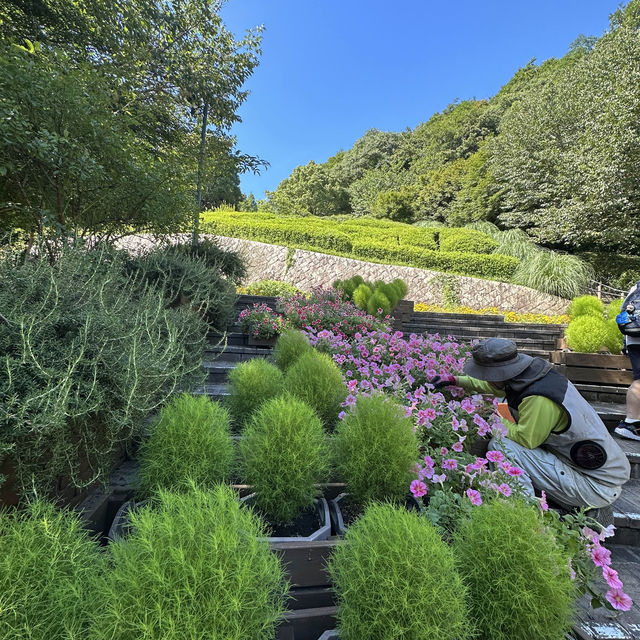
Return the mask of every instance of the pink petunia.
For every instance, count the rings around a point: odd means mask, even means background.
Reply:
[[[416,497],[420,497],[424,496],[427,492],[427,488],[426,484],[419,480],[413,480],[410,486],[411,493]]]
[[[432,483],[436,484],[438,483],[442,484],[443,483],[447,480],[447,477],[444,473],[439,475],[435,473],[431,479]]]
[[[482,505],[482,499],[481,495],[477,490],[471,489],[467,489],[466,494],[467,498],[471,501],[472,505],[477,506]]]
[[[442,447],[440,451],[441,456],[443,457],[447,455],[448,455],[449,452],[447,448],[446,447]]]
[[[505,459],[504,455],[501,451],[493,450],[489,450],[486,454],[486,458],[490,461],[495,463],[499,463],[503,461]]]
[[[622,611],[628,611],[632,608],[633,603],[632,599],[625,593],[620,589],[610,589],[606,594],[606,598],[614,609]]]
[[[506,497],[510,497],[512,493],[512,489],[508,484],[504,483],[502,483],[497,489],[500,493]]]
[[[434,461],[432,457],[427,455],[423,458],[424,460],[425,466],[433,468],[434,464]]]
[[[513,466],[506,471],[508,475],[512,476],[513,477],[519,477],[523,475],[525,471],[517,467]]]
[[[617,589],[621,590],[623,588],[623,584],[618,575],[617,571],[608,566],[604,566],[602,569],[602,573],[604,578],[611,589]]]
[[[595,565],[600,567],[609,566],[611,563],[611,552],[607,549],[598,544],[596,544],[591,550],[591,556],[592,560]]]
[[[461,441],[459,441],[452,445],[453,452],[454,451],[458,453],[462,452],[464,448],[463,442]]]
[[[545,512],[549,509],[546,497],[546,493],[543,489],[541,492],[541,496],[539,500],[539,507],[541,511]]]
[[[451,458],[449,459],[445,459],[442,464],[442,468],[448,470],[456,470],[458,465],[457,460]]]

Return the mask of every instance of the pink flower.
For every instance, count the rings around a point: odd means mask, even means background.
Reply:
[[[524,472],[523,470],[519,468],[514,466],[507,469],[507,474],[514,477],[518,477],[523,476]]]
[[[582,532],[582,536],[587,539],[591,541],[592,543],[597,545],[600,541],[599,534],[590,528],[588,527],[583,527]]]
[[[447,476],[444,473],[439,475],[438,474],[434,474],[431,480],[433,484],[439,483],[443,483],[447,480]]]
[[[508,484],[504,483],[502,483],[497,489],[497,491],[504,495],[506,497],[510,497],[512,493],[512,489]]]
[[[611,563],[611,552],[607,549],[597,544],[592,548],[591,552],[591,556],[592,560],[595,565],[600,567],[609,566]]]
[[[459,453],[463,451],[464,447],[463,442],[461,441],[458,442],[452,445],[452,448],[454,451]]]
[[[613,536],[615,532],[615,526],[612,524],[603,529],[599,535],[599,540],[602,541],[605,539]]]
[[[546,494],[544,490],[541,491],[541,496],[539,500],[539,508],[544,512],[548,511],[549,508],[547,502],[546,498]]]
[[[611,589],[623,589],[623,584],[618,575],[617,571],[608,566],[604,566],[602,569],[602,573],[604,578]]]
[[[486,454],[486,458],[490,461],[495,463],[499,463],[503,461],[505,458],[503,453],[499,451],[493,450],[489,450]]]
[[[434,461],[432,457],[427,455],[425,456],[424,457],[424,462],[427,467],[429,467],[433,468],[434,464]]]
[[[440,451],[441,456],[443,457],[447,455],[448,455],[448,450],[446,447],[442,447]]]
[[[442,464],[442,468],[448,470],[454,470],[456,469],[458,465],[457,460],[453,459],[445,459]]]
[[[427,492],[427,488],[426,484],[419,480],[413,480],[410,486],[411,493],[416,497],[424,496]]]
[[[471,489],[467,489],[466,495],[471,502],[473,506],[478,506],[482,504],[482,499],[481,495],[477,490]]]
[[[611,589],[606,593],[606,598],[615,610],[616,609],[622,611],[628,611],[631,609],[633,602],[631,598],[625,593],[620,589]]]

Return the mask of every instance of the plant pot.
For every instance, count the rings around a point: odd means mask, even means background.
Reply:
[[[321,526],[308,536],[272,536],[268,537],[269,543],[302,542],[325,541],[331,534],[331,520],[328,502],[324,497],[315,498],[315,508],[321,523]],[[241,498],[240,501],[250,505],[256,494],[252,493]]]
[[[130,517],[130,513],[135,510],[139,509],[147,504],[147,500],[138,502],[131,500],[122,504],[116,513],[108,532],[108,539],[113,541],[127,537],[131,530]]]
[[[270,338],[260,338],[256,337],[249,333],[247,337],[247,342],[248,346],[263,347],[274,347],[277,341],[277,336]]]
[[[472,444],[469,450],[469,453],[477,457],[484,457],[488,450],[490,439],[485,437],[478,437]]]
[[[329,504],[334,535],[344,536],[348,527],[344,520],[342,510],[340,506],[345,497],[350,495],[347,493],[342,493],[334,499],[329,501]],[[420,511],[421,507],[418,501],[412,495],[408,495],[405,499],[405,505],[408,509]]]

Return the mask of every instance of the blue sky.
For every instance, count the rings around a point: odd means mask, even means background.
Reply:
[[[538,0],[529,3],[516,0],[398,0],[394,3],[384,0],[230,0],[222,11],[227,25],[236,35],[257,24],[264,24],[263,54],[260,65],[245,86],[252,93],[239,111],[243,121],[234,127],[240,151],[265,158],[271,165],[258,176],[246,174],[241,177],[242,191],[262,198],[265,189],[272,190],[297,166],[311,161],[322,162],[342,148],[347,150],[369,128],[398,131],[418,125],[456,99],[485,98],[495,94],[519,68],[535,57],[538,61],[563,55],[578,34],[600,36],[608,25],[608,16],[618,7],[618,0]]]

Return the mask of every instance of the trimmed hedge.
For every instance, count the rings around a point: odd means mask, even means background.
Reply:
[[[496,254],[488,254],[497,244],[489,235],[475,230],[452,228],[441,229],[427,228],[381,220],[359,219],[346,221],[329,218],[299,217],[283,217],[268,213],[216,212],[204,212],[202,219],[202,231],[215,234],[332,253],[360,259],[370,259],[382,262],[505,281],[510,281],[519,264],[518,258]]]

